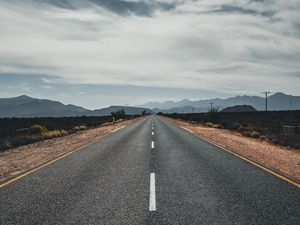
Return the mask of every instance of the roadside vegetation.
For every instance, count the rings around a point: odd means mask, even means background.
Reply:
[[[29,144],[40,141],[64,136],[88,129],[111,124],[114,120],[114,122],[118,122],[134,118],[141,116],[142,115],[126,115],[124,109],[116,112],[112,112],[110,116],[98,116],[88,117],[84,116],[80,117],[55,117],[27,118],[0,118],[0,152],[3,151],[20,146]]]
[[[215,110],[207,113],[202,113],[180,114],[176,113],[172,114],[163,114],[168,117],[178,119],[192,123],[197,123],[207,127],[222,129],[225,129],[238,132],[244,136],[270,142],[276,144],[293,147],[300,148],[300,111],[272,111],[266,112],[262,111],[252,112],[219,112]],[[287,134],[284,133],[284,126],[289,126],[294,128],[293,133]]]

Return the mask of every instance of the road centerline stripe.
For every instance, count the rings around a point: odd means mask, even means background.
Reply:
[[[151,148],[154,149],[154,141],[152,141],[151,144]]]
[[[154,132],[152,132],[152,137],[154,134]]]
[[[155,173],[150,173],[150,189],[149,206],[149,211],[156,211],[156,201],[155,180]]]

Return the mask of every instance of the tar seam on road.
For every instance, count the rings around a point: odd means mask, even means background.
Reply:
[[[199,134],[194,132],[189,129],[182,126],[179,126],[186,131],[190,132],[193,135],[223,150],[253,165],[275,176],[280,179],[285,181],[299,188],[300,188],[300,184],[292,180],[287,177],[276,172],[264,166],[259,164],[259,163],[245,157],[228,149],[224,146],[208,139],[199,135]]]
[[[0,188],[2,188],[18,180],[47,166],[61,159],[65,158],[65,157],[74,153],[102,139],[108,135],[109,133],[113,133],[127,126],[123,126],[113,130],[101,137],[96,139],[93,141],[85,145],[75,149],[69,152],[65,153],[63,153],[55,158],[49,161],[36,166],[36,167],[20,175],[5,182],[1,184],[0,183]]]
[[[155,173],[150,173],[150,190],[149,205],[149,211],[156,211],[156,200],[155,185]]]

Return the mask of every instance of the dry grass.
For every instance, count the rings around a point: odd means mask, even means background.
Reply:
[[[64,136],[68,134],[68,132],[64,130],[55,130],[53,131],[49,131],[45,133],[43,133],[43,136],[47,139],[59,137]]]
[[[197,124],[190,124],[186,122],[181,121],[167,118],[163,118],[177,125],[182,126],[189,129],[193,131],[197,134],[218,143],[235,152],[239,154],[255,160],[265,164],[297,179],[300,180],[300,153],[299,149],[288,148],[276,145],[266,141],[263,138],[259,139],[248,138],[237,132],[222,129],[218,129],[211,127],[202,126]]]

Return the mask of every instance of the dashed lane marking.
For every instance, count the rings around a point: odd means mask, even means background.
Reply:
[[[150,189],[149,206],[149,211],[156,211],[156,199],[155,182],[155,173],[150,173]]]

